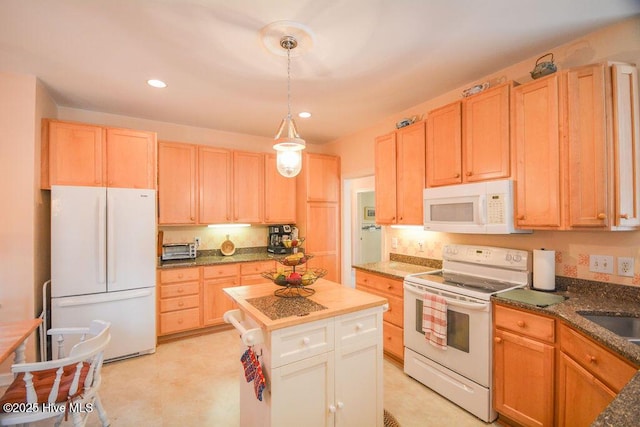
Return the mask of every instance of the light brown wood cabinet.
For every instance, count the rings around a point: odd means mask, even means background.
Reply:
[[[191,268],[164,270],[159,271],[158,290],[158,336],[181,332],[201,327],[200,282],[200,268]]]
[[[305,251],[315,256],[307,262],[307,267],[322,268],[327,270],[326,279],[340,283],[340,238],[341,234],[340,219],[340,158],[335,156],[311,153],[303,153],[303,169],[297,177],[296,189],[297,193],[297,219],[296,224],[299,229],[300,236],[306,238],[304,245]]]
[[[555,327],[553,319],[498,305],[494,305],[494,402],[496,411],[514,421],[526,426],[553,426],[554,414],[554,359]]]
[[[203,326],[208,326],[222,324],[224,323],[223,316],[225,312],[234,308],[232,300],[225,295],[222,289],[239,285],[239,274],[240,268],[238,264],[219,265],[205,266],[201,267],[203,280],[202,295],[203,321]]]
[[[270,153],[265,155],[265,171],[264,192],[265,196],[264,205],[264,217],[265,223],[278,224],[290,224],[296,222],[296,179],[284,177],[277,171],[275,154]]]
[[[512,126],[517,155],[516,227],[537,229],[576,230],[629,230],[640,226],[640,144],[638,140],[638,94],[636,68],[622,64],[594,64],[568,70],[513,88]]]
[[[423,213],[422,194],[425,184],[425,122],[422,121],[377,138],[375,144],[376,217],[376,224],[395,224],[418,225],[423,223]]]
[[[513,83],[505,83],[480,93],[429,112],[427,121],[426,156],[426,186],[431,187],[511,177],[512,152],[510,134],[510,91]]]
[[[233,156],[231,151],[207,146],[197,146],[198,172],[198,183],[197,187],[198,197],[198,223],[205,224],[227,223],[233,221],[233,190],[232,186],[233,178]]]
[[[264,223],[264,203],[265,199],[264,184],[264,153],[256,153],[233,151],[233,209],[234,213],[233,222],[246,223]]]
[[[576,427],[589,426],[637,372],[637,367],[561,321],[525,310],[494,304],[494,401],[496,410],[506,422],[515,422],[523,426],[545,426]]]
[[[562,427],[569,426],[589,426],[615,397],[629,380],[637,373],[637,368],[628,363],[585,336],[565,325],[560,325],[560,345],[558,379],[558,426]]]
[[[156,189],[156,134],[152,132],[113,128],[107,128],[99,126],[45,119],[43,123],[42,168],[41,185],[42,189],[50,189],[52,185],[94,186],[105,187]]]
[[[274,269],[276,265],[274,260],[211,265],[198,267],[163,269],[158,269],[158,290],[157,294],[158,314],[158,336],[164,336],[198,330],[206,327],[224,325],[223,314],[234,307],[233,301],[223,293],[222,289],[235,286],[266,283],[267,279],[261,276],[262,272]]]
[[[197,176],[197,147],[193,145],[161,141],[158,145],[158,208],[159,224],[197,224],[198,193]]]
[[[386,353],[401,361],[404,359],[403,323],[404,319],[403,306],[403,279],[394,279],[381,275],[356,269],[356,288],[371,293],[387,298],[389,304],[389,308],[383,315],[383,348]]]

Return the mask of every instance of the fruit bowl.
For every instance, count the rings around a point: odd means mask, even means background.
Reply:
[[[262,276],[280,286],[308,286],[313,284],[318,279],[326,275],[327,274],[327,270],[319,268],[309,268],[300,273],[290,270],[272,270],[261,273]]]
[[[303,243],[305,239],[306,238],[302,237],[300,238],[291,240],[291,239],[282,240],[282,244],[287,248],[293,248],[300,247]]]
[[[285,266],[291,267],[301,265],[306,263],[309,259],[313,257],[313,255],[300,252],[296,252],[298,253],[291,254],[281,257],[275,258],[279,263]]]

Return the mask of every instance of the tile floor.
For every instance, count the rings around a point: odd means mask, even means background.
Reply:
[[[238,336],[235,329],[172,342],[160,345],[155,354],[106,364],[103,368],[103,382],[100,395],[113,427],[190,426],[234,427],[239,425],[239,383]],[[453,426],[460,427],[498,425],[484,423],[404,374],[400,365],[385,358],[384,365],[384,407],[393,414],[402,427],[426,427]],[[90,414],[87,426],[100,426],[97,414]],[[51,421],[42,421],[33,425],[40,427],[53,425]]]

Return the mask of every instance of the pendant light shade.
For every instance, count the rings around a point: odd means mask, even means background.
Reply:
[[[282,120],[275,137],[275,142],[273,146],[277,153],[276,163],[278,172],[285,177],[295,177],[301,171],[302,165],[302,158],[301,151],[305,148],[306,144],[298,133],[295,122],[291,116],[290,99],[290,51],[297,46],[297,40],[292,36],[283,36],[280,42],[281,47],[287,50],[287,116]]]

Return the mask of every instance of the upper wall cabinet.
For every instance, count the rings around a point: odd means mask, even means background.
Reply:
[[[158,206],[159,224],[197,224],[197,170],[196,166],[197,149],[196,145],[160,141],[158,145]]]
[[[198,222],[204,224],[227,223],[233,221],[233,155],[231,151],[207,146],[197,146],[198,180]]]
[[[636,228],[640,223],[639,178],[638,104],[637,71],[635,67],[622,64],[596,64],[570,69],[515,88],[513,99],[513,133],[517,154],[516,223],[519,228],[594,230],[627,230]]]
[[[233,221],[243,223],[260,223],[264,222],[264,202],[265,198],[264,185],[264,154],[260,153],[241,152],[233,151],[233,202],[234,212]]]
[[[376,197],[376,224],[394,224],[419,225],[423,223],[422,193],[425,186],[425,122],[421,121],[410,126],[405,127],[389,134],[378,137],[375,141],[375,175]]]
[[[156,188],[156,134],[152,132],[110,128],[78,123],[63,122],[55,120],[43,120],[42,175],[41,180],[42,188],[49,189],[51,185],[104,186],[127,188]]]
[[[265,195],[264,208],[264,218],[266,223],[287,224],[296,222],[296,179],[284,177],[277,171],[276,162],[276,154],[270,153],[265,155],[265,174],[264,191]]]
[[[511,177],[512,153],[510,139],[510,97],[511,83],[505,83],[465,99],[434,110],[429,113],[427,120],[426,161],[426,187],[431,187]]]

